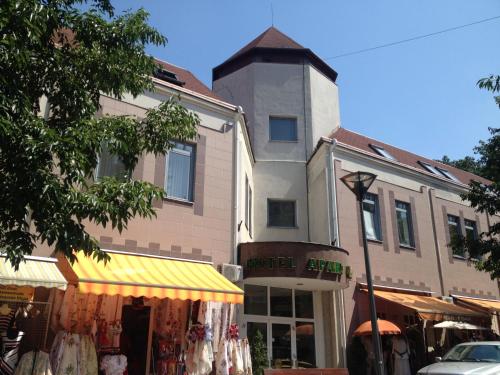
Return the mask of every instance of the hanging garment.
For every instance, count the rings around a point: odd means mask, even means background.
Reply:
[[[205,324],[206,314],[207,312],[208,302],[204,301],[200,301],[197,319],[197,323],[204,324]]]
[[[247,375],[252,375],[252,364],[250,346],[249,342],[247,338],[241,340],[242,357],[244,370],[244,374]]]
[[[13,373],[19,358],[19,347],[22,339],[24,335],[23,331],[8,330],[7,332],[1,332],[0,335],[2,343],[3,353],[0,359],[0,375],[12,375]],[[9,331],[12,335],[8,334]]]
[[[196,356],[197,360],[196,371],[198,375],[207,375],[211,373],[212,369],[212,360],[213,354],[210,348],[209,342],[204,340],[200,340],[202,341],[197,341],[197,354]]]
[[[62,354],[58,368],[54,375],[79,375],[80,373],[79,353],[80,349],[80,338],[78,334],[67,334],[67,335],[64,341]]]
[[[222,302],[212,302],[212,319],[213,343],[213,348],[214,352],[218,352],[219,342],[221,333],[221,329],[222,321],[221,323],[222,307]]]
[[[393,375],[411,375],[411,371],[410,364],[409,360],[410,356],[409,350],[407,342],[403,336],[399,335],[393,337],[393,346],[392,351],[394,358],[394,368]]]
[[[65,293],[64,291],[57,289],[53,289],[53,294],[50,295],[53,299],[52,311],[50,321],[50,327],[53,333],[58,332],[61,327],[60,322],[61,315],[61,310]]]
[[[68,335],[66,331],[59,331],[54,339],[51,349],[49,353],[49,358],[53,374],[57,374],[59,365],[61,362],[61,360],[64,349],[64,343]]]
[[[14,375],[52,375],[52,371],[50,365],[49,354],[42,351],[31,351],[24,354],[16,368]]]
[[[236,375],[243,375],[244,371],[244,367],[243,362],[240,340],[236,339],[232,339],[230,340],[231,346],[231,362],[232,366],[230,372],[231,374]]]
[[[14,309],[10,309],[9,313],[8,313],[4,315],[0,315],[0,332],[5,332],[9,326],[9,325],[14,317],[16,312]]]
[[[228,341],[222,338],[219,342],[219,346],[217,351],[216,360],[216,374],[219,375],[229,375],[229,368],[230,368],[228,352]]]
[[[82,335],[80,338],[80,348],[79,352],[80,364],[80,371],[79,375],[98,375],[98,370],[97,355],[96,351],[95,346],[90,336],[86,335]]]
[[[198,353],[197,347],[197,343],[196,339],[192,339],[192,333],[188,339],[188,345],[186,355],[185,363],[186,369],[188,374],[193,375],[191,374],[196,374],[197,368],[196,356]]]
[[[105,355],[101,360],[100,365],[100,369],[104,371],[105,375],[123,375],[127,368],[127,357],[123,355]]]
[[[74,285],[68,285],[64,295],[62,303],[59,314],[59,323],[65,330],[69,331],[72,327],[73,324],[77,323],[77,321],[73,315],[75,309],[77,305],[76,298],[76,291]]]

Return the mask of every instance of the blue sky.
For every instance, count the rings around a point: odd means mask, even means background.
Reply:
[[[476,87],[477,80],[490,74],[500,74],[500,19],[425,39],[344,58],[327,59],[332,56],[420,35],[500,15],[500,0],[418,0],[360,0],[356,1],[310,0],[169,0],[127,1],[113,1],[118,10],[144,8],[150,12],[150,22],[170,40],[166,47],[148,49],[149,53],[190,70],[211,88],[211,70],[271,25],[271,2],[274,10],[274,26],[324,59],[339,73],[340,108],[342,126],[382,141],[431,158],[439,158],[444,154],[457,159],[471,153],[478,140],[488,138],[487,127],[500,127],[500,110],[495,106],[491,94]]]

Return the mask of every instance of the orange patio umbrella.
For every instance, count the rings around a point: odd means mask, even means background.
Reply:
[[[378,319],[377,322],[380,335],[401,334],[401,330],[394,324],[390,321]],[[371,321],[370,320],[363,323],[354,331],[353,336],[360,336],[371,335],[372,333]]]

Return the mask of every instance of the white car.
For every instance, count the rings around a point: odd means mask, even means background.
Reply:
[[[454,347],[442,358],[436,357],[437,363],[424,367],[418,371],[418,375],[473,375],[477,374],[486,375],[500,374],[500,341],[492,341],[490,342],[472,342],[460,344]]]

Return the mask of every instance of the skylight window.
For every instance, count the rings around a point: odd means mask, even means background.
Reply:
[[[436,168],[441,174],[447,178],[457,182],[459,182],[459,181],[452,173],[447,170],[437,167]]]
[[[429,164],[421,161],[418,161],[419,164],[423,167],[429,172],[438,175],[440,175],[436,168]]]
[[[166,69],[158,67],[159,68],[156,68],[153,75],[157,78],[177,85],[183,86],[184,82],[180,81],[175,73],[172,72]]]
[[[375,152],[381,156],[391,160],[396,160],[388,151],[383,148],[383,147],[371,144],[370,145],[370,146]]]

